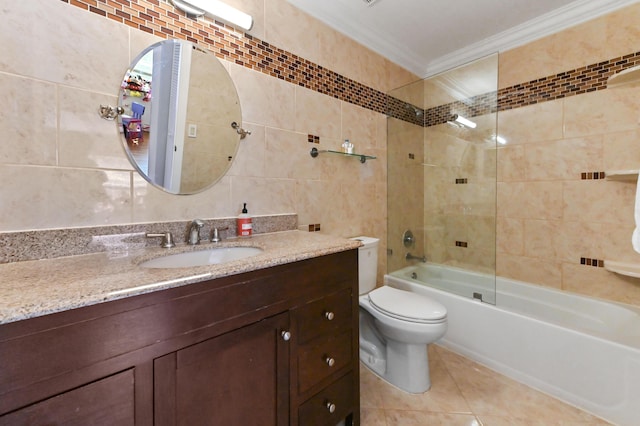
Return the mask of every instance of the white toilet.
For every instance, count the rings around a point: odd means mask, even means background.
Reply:
[[[414,393],[423,393],[431,388],[428,363],[427,344],[435,342],[443,336],[447,329],[447,312],[443,305],[424,296],[385,285],[376,289],[378,239],[364,236],[352,238],[363,242],[364,246],[359,248],[359,258],[360,354],[361,361],[376,374],[393,385],[407,392]]]

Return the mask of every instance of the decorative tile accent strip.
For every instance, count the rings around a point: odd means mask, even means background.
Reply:
[[[253,36],[239,31],[224,23],[206,18],[193,19],[175,8],[166,0],[60,0],[62,1],[154,35],[164,38],[176,38],[190,41],[213,52],[217,57],[338,99],[381,113],[386,113],[396,118],[423,126],[422,110],[379,91],[327,69],[319,65],[272,45]]]
[[[321,225],[319,224],[309,224],[308,227],[308,231],[311,232],[319,232],[321,229]]]
[[[580,260],[580,264],[583,265],[597,267],[604,267],[604,260],[581,257]]]
[[[534,80],[499,90],[498,95],[499,110],[506,110],[538,103],[586,93],[606,88],[607,79],[615,73],[640,64],[640,51],[605,61]]]
[[[147,239],[145,233],[158,233],[171,232],[177,244],[183,244],[187,240],[190,221],[176,221],[154,223],[46,230],[0,233],[0,263],[7,263],[104,252],[120,253],[160,244],[157,239]],[[285,214],[269,216],[253,216],[253,234],[259,234],[297,229],[297,214]],[[236,218],[222,218],[205,220],[205,224],[201,231],[201,237],[206,238],[212,234],[213,226],[219,229],[228,228],[220,235],[225,239],[236,234]]]
[[[320,142],[320,137],[318,136],[313,135],[309,134],[308,137],[308,142],[311,143],[319,144]]]
[[[468,247],[468,243],[467,242],[457,241],[456,240],[455,244],[457,247],[461,247],[466,248]]]
[[[415,159],[415,154],[411,153],[409,153],[408,156],[408,158],[412,160]]]
[[[581,175],[581,179],[584,180],[592,180],[605,179],[605,173],[606,172],[603,171],[599,172],[582,172]]]
[[[640,52],[632,53],[605,61],[515,85],[468,99],[424,110],[334,72],[250,35],[241,33],[229,25],[206,18],[194,19],[177,10],[166,0],[60,0],[69,4],[163,38],[176,38],[188,40],[208,49],[220,58],[318,92],[416,125],[431,126],[445,123],[455,113],[470,117],[501,111],[604,89],[608,77],[612,74],[640,64]]]
[[[455,184],[466,184],[468,183],[468,179],[466,178],[456,178],[455,180]]]

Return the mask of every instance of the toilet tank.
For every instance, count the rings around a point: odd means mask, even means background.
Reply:
[[[370,292],[376,287],[377,267],[378,251],[379,239],[371,237],[359,236],[351,239],[361,241],[364,245],[358,249],[358,262],[359,284],[359,294],[364,294]]]

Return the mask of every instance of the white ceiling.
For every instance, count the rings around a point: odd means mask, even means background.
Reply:
[[[636,2],[637,0],[401,0],[287,0],[292,4],[387,58],[422,77],[426,77],[492,53],[509,49]]]

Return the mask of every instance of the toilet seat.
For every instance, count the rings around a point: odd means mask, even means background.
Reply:
[[[368,297],[372,307],[385,314],[395,318],[407,321],[421,323],[439,323],[445,321],[447,313],[446,308],[441,304],[422,295],[398,289],[385,285],[368,293]]]

